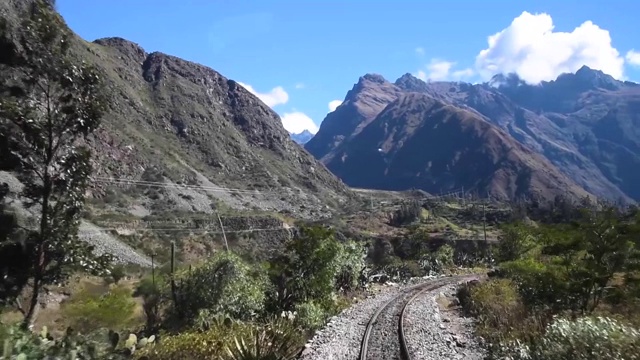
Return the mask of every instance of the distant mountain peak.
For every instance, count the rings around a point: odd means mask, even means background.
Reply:
[[[373,83],[383,84],[388,82],[382,75],[374,73],[367,73],[359,79],[359,83],[360,83],[366,80],[366,81],[375,82]]]
[[[396,80],[394,84],[404,90],[409,91],[424,91],[425,87],[427,87],[427,83],[420,79],[409,73],[406,73]]]
[[[291,138],[297,143],[302,145],[309,141],[315,135],[308,130],[306,129],[299,133],[290,133]]]

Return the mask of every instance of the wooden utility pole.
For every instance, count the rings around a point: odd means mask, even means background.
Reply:
[[[485,203],[483,200],[482,204],[483,218],[483,226],[484,238],[485,244],[487,241],[486,224],[486,216]]]
[[[216,210],[216,213],[219,223],[223,237],[224,241],[225,248],[228,253],[229,250],[228,244],[227,240],[223,225],[223,224],[220,217],[218,212]]]
[[[155,289],[155,266],[154,262],[155,252],[151,254],[151,258],[152,272],[152,282]]]

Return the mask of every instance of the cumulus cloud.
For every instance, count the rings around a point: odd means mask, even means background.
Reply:
[[[337,107],[341,105],[342,104],[342,100],[333,100],[328,103],[328,107],[330,111],[331,112],[335,111]]]
[[[636,66],[640,66],[640,52],[633,49],[629,51],[628,51],[625,57],[627,62],[631,65]]]
[[[302,112],[294,111],[295,112],[284,113],[281,117],[282,122],[285,129],[291,133],[297,134],[307,130],[313,134],[316,134],[319,129],[313,120],[308,116]]]
[[[470,77],[474,75],[474,71],[469,68],[451,71],[457,63],[439,59],[432,59],[430,63],[426,66],[426,70],[419,70],[415,76],[424,81],[438,81],[453,80],[455,81]]]
[[[280,86],[276,87],[265,93],[261,93],[257,91],[250,85],[239,82],[237,82],[247,90],[256,96],[268,106],[271,107],[287,103],[289,99],[288,93]]]
[[[610,33],[590,21],[586,21],[571,32],[554,32],[554,26],[551,16],[545,13],[533,14],[525,11],[519,16],[505,29],[488,37],[488,48],[481,51],[476,58],[476,68],[485,80],[498,73],[516,73],[524,80],[530,83],[538,83],[543,80],[551,80],[563,73],[574,72],[584,65],[600,70],[618,79],[623,78],[624,60],[616,49],[612,46]]]

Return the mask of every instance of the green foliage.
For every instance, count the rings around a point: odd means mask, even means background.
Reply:
[[[117,264],[111,268],[109,272],[111,278],[116,285],[119,281],[126,276],[126,270],[125,266],[121,264]]]
[[[575,320],[563,319],[558,319],[549,325],[545,334],[530,344],[519,341],[511,341],[503,344],[499,355],[509,359],[526,360],[604,359],[619,360],[631,360],[640,358],[640,331],[613,319],[601,317],[583,317]]]
[[[333,230],[317,226],[317,227],[302,227],[299,234],[287,243],[285,253],[275,258],[270,262],[269,269],[271,284],[268,294],[266,311],[270,313],[279,313],[283,311],[295,311],[297,304],[308,304],[313,303],[324,308],[324,313],[331,313],[337,296],[336,291],[347,291],[355,289],[358,285],[360,275],[365,267],[365,250],[360,244],[350,241],[342,243],[337,240]]]
[[[423,270],[430,273],[442,273],[446,269],[451,268],[454,264],[454,257],[455,251],[453,247],[447,244],[445,244],[437,249],[435,252],[429,253],[424,254],[420,260],[420,265]]]
[[[100,295],[93,294],[84,289],[72,296],[68,302],[63,305],[62,310],[64,317],[73,328],[85,333],[98,328],[121,329],[130,325],[134,314],[136,304],[131,295],[131,291],[124,287],[116,287],[109,290],[106,294]]]
[[[363,245],[354,241],[348,241],[340,245],[340,250],[336,259],[338,271],[336,275],[335,286],[337,290],[346,291],[353,290],[359,285],[359,276],[366,265],[365,260],[366,256],[366,252]]]
[[[422,205],[418,202],[414,201],[407,204],[402,204],[400,208],[393,213],[389,218],[389,224],[393,226],[400,226],[407,225],[419,220],[422,214]]]
[[[13,327],[9,329],[9,334],[3,339],[3,354],[2,359],[13,359],[38,360],[42,359],[63,360],[69,359],[104,360],[123,360],[128,358],[133,353],[131,349],[116,349],[103,341],[97,341],[88,337],[80,336],[72,330],[68,328],[65,335],[59,339],[54,339],[48,332],[45,326],[39,334],[34,333],[19,327]]]
[[[109,260],[107,256],[96,258],[87,243],[79,240],[77,236],[91,164],[89,148],[81,140],[97,128],[105,109],[105,102],[97,70],[83,63],[74,63],[68,52],[71,45],[71,35],[59,15],[55,13],[48,1],[37,1],[16,32],[15,39],[21,50],[13,54],[20,69],[18,75],[0,79],[0,163],[13,164],[25,187],[22,193],[28,206],[38,205],[38,225],[28,231],[23,247],[27,256],[23,264],[23,275],[31,281],[33,293],[24,310],[25,325],[30,322],[36,308],[42,285],[65,281],[73,271],[80,269],[101,274]],[[8,257],[6,253],[0,251],[0,259]],[[0,71],[2,75],[13,73]]]
[[[533,229],[517,223],[515,224],[510,224],[503,227],[503,231],[498,243],[497,248],[496,260],[500,262],[519,260],[528,255],[537,247],[537,240],[533,234]]]
[[[531,228],[516,223],[506,227],[497,252],[500,265],[497,275],[502,278],[462,291],[461,304],[480,320],[479,330],[488,341],[493,358],[530,359],[558,359],[633,358],[637,355],[638,330],[610,319],[583,317],[589,314],[606,312],[620,318],[638,308],[640,293],[637,288],[640,265],[640,228],[637,212],[602,206],[596,208],[585,201],[582,208],[571,207],[560,197],[553,206],[551,215],[536,214],[547,222]],[[552,322],[553,316],[566,316],[579,320],[559,320]]]
[[[234,338],[234,344],[225,346],[225,348],[230,360],[294,360],[304,344],[304,338],[299,330],[287,318],[277,318],[264,326],[253,327],[247,335]]]
[[[249,324],[241,323],[233,323],[228,326],[214,326],[210,329],[206,331],[189,331],[183,332],[173,335],[164,336],[155,346],[142,349],[135,354],[141,359],[144,358],[151,360],[173,360],[196,359],[223,359],[227,354],[226,347],[232,346],[235,337],[243,337],[250,333],[251,327]]]
[[[329,315],[327,311],[324,306],[315,302],[306,302],[304,303],[296,304],[295,311],[295,319],[298,324],[305,329],[314,330],[318,329],[324,325]]]
[[[225,313],[233,318],[247,320],[253,318],[263,310],[266,285],[266,278],[263,273],[249,265],[233,252],[219,252],[209,260],[190,271],[184,271],[176,277],[176,303],[173,310],[178,319],[191,323],[195,320],[201,310],[208,310],[212,313]]]
[[[163,292],[163,285],[165,282],[165,277],[161,276],[156,276],[156,278],[148,277],[144,277],[139,283],[133,295],[142,297],[143,303],[142,305],[146,321],[146,327],[147,331],[155,331],[161,323],[161,307],[164,301],[167,298]]]

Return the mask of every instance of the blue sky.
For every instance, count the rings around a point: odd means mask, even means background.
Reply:
[[[636,17],[640,12],[640,2],[628,0],[597,1],[543,0],[392,1],[246,0],[58,0],[58,8],[72,29],[88,41],[103,37],[119,36],[138,43],[148,52],[159,51],[207,65],[227,77],[242,83],[280,114],[286,129],[297,132],[305,128],[315,130],[329,111],[329,103],[338,104],[360,76],[370,72],[380,74],[392,81],[408,72],[424,79],[481,82],[496,72],[516,72],[531,83],[554,78],[560,73],[575,70],[584,64],[604,71],[617,78],[638,81],[640,76],[640,25]]]

